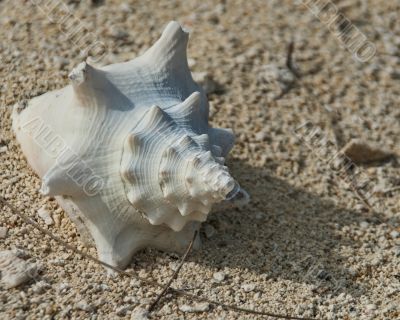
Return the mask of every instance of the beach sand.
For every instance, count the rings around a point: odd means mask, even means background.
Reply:
[[[231,172],[251,196],[251,202],[242,208],[215,210],[201,229],[202,249],[191,252],[173,286],[220,302],[257,310],[321,319],[400,319],[400,189],[400,166],[395,156],[384,161],[352,166],[349,170],[360,172],[367,182],[368,200],[363,202],[348,182],[349,175],[334,166],[333,156],[352,139],[359,139],[395,154],[399,154],[400,28],[398,17],[400,8],[396,1],[337,1],[336,6],[376,49],[375,55],[366,62],[359,61],[334,33],[336,27],[320,20],[300,1],[144,1],[106,1],[102,3],[68,1],[69,15],[50,12],[44,1],[2,1],[0,7],[0,195],[51,232],[77,248],[95,256],[96,250],[84,246],[73,223],[53,199],[46,198],[39,193],[40,181],[26,162],[11,128],[12,105],[68,84],[67,74],[84,59],[84,48],[76,40],[82,26],[87,29],[86,34],[105,45],[107,52],[98,64],[103,65],[133,59],[154,43],[169,20],[178,20],[190,33],[188,56],[192,72],[205,72],[209,87],[210,121],[213,126],[232,128],[238,138],[228,162]],[[147,308],[161,290],[132,279],[106,276],[104,268],[68,250],[31,227],[4,207],[0,211],[0,225],[8,229],[7,235],[0,242],[0,250],[21,249],[25,255],[24,259],[40,266],[40,273],[13,290],[0,287],[0,319],[139,319],[135,312],[141,308]],[[257,319],[262,317],[238,312],[211,305],[206,312],[183,312],[185,304],[193,307],[195,302],[186,298],[167,295],[153,313],[153,319]],[[179,262],[180,255],[147,249],[135,256],[127,270],[147,279],[166,283]],[[289,44],[294,41],[293,56],[299,78],[286,65]],[[47,207],[55,223],[48,227],[36,212],[43,206]],[[308,140],[311,127],[317,134],[315,139]]]

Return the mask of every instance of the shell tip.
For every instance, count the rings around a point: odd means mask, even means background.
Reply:
[[[162,34],[164,37],[164,35],[174,37],[178,37],[184,35],[188,36],[188,31],[178,22],[174,20],[172,21],[170,21],[165,28]]]
[[[68,77],[71,81],[73,85],[77,85],[77,86],[81,84],[86,80],[88,65],[86,62],[82,62],[76,67],[72,70],[68,76]]]

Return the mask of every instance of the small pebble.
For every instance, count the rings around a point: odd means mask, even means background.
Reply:
[[[255,218],[259,220],[260,219],[264,218],[265,216],[265,214],[263,212],[259,211],[257,213],[256,211]]]
[[[255,290],[255,284],[251,283],[249,284],[244,284],[240,287],[246,292],[251,292]]]
[[[120,8],[121,11],[125,13],[132,13],[132,9],[130,5],[131,4],[126,3],[122,3],[119,8]]]
[[[70,288],[71,288],[69,284],[65,283],[61,283],[59,286],[58,290],[60,294],[64,294],[67,293]]]
[[[400,234],[398,231],[394,230],[391,232],[390,231],[390,236],[394,239],[398,238]],[[0,233],[0,238],[1,236],[1,231]]]
[[[188,58],[188,64],[189,68],[193,68],[196,64],[196,60],[192,58]]]
[[[90,312],[94,310],[95,309],[84,300],[83,300],[76,303],[75,308],[86,312]]]
[[[54,222],[49,212],[46,208],[47,207],[43,206],[37,212],[39,217],[44,221],[46,225],[50,225],[49,226],[54,224]]]
[[[118,29],[113,28],[112,30],[111,28],[111,36],[116,39],[118,40],[122,40],[128,37],[129,37],[129,33],[124,30]]]
[[[209,224],[205,224],[204,229],[205,234],[208,239],[212,238],[216,233],[216,229],[211,225]]]
[[[376,266],[380,265],[383,260],[383,258],[381,254],[375,254],[369,261],[369,265],[376,267]]]
[[[369,223],[365,221],[361,221],[363,222],[360,222],[360,228],[363,229],[367,229],[369,225]]]
[[[214,280],[218,282],[222,282],[225,278],[226,274],[225,276],[225,273],[221,272],[215,272],[213,275]]]
[[[51,260],[50,259],[49,263],[54,265],[57,266],[64,266],[66,262],[65,261],[64,259],[57,259],[59,258]]]
[[[267,137],[268,136],[266,132],[265,131],[261,131],[255,134],[255,139],[258,141],[264,141]]]
[[[209,310],[209,303],[205,302],[198,302],[200,303],[195,303],[191,305],[186,305],[186,304],[179,306],[179,310],[183,312],[204,312]]]
[[[33,292],[37,294],[41,294],[45,292],[45,291],[51,287],[49,284],[44,281],[37,281],[32,287]]]
[[[116,309],[116,314],[119,316],[125,316],[130,307],[131,306],[122,306]]]
[[[376,305],[374,304],[368,304],[367,306],[366,304],[366,309],[369,311],[376,310]]]
[[[109,286],[107,284],[101,283],[103,284],[99,284],[101,285],[99,286],[102,291],[110,291],[111,290]]]
[[[145,309],[140,307],[136,307],[132,312],[131,316],[131,320],[145,320],[149,319],[148,311]]]
[[[0,239],[5,239],[7,237],[8,229],[7,227],[0,227]]]

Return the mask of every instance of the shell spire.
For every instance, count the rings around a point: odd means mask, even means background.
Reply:
[[[128,138],[123,153],[121,171],[129,201],[155,225],[164,224],[177,231],[181,230],[188,220],[204,222],[213,204],[231,197],[232,192],[237,192],[238,184],[230,175],[226,167],[222,165],[219,157],[215,157],[210,149],[209,138],[208,134],[197,135],[184,126],[166,113],[159,107],[153,106],[145,114]],[[146,157],[146,152],[154,157],[147,160],[154,163],[158,170],[150,171],[145,168],[150,164],[140,157]],[[197,99],[197,94],[185,100],[187,106],[193,105],[193,101]],[[149,201],[149,197],[157,198],[159,202]]]

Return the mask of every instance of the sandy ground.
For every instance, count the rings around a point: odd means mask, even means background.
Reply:
[[[324,319],[400,319],[400,215],[399,190],[393,189],[400,185],[400,167],[396,158],[358,167],[373,187],[374,193],[368,200],[374,210],[367,208],[329,163],[329,155],[353,138],[362,139],[399,154],[400,125],[399,100],[400,27],[398,18],[400,7],[396,0],[336,1],[342,13],[376,46],[377,52],[373,59],[364,63],[356,61],[330,30],[299,1],[189,1],[159,1],[123,2],[106,0],[103,4],[93,5],[88,1],[68,1],[69,8],[74,18],[72,25],[81,24],[109,49],[101,64],[127,60],[136,56],[157,39],[168,21],[177,20],[190,30],[189,54],[191,69],[197,72],[208,72],[219,86],[209,94],[212,125],[234,128],[238,140],[228,163],[234,175],[252,196],[252,201],[242,209],[220,210],[212,214],[202,230],[203,248],[191,254],[174,285],[219,301],[253,309]],[[38,194],[40,182],[28,166],[12,133],[10,115],[13,104],[67,84],[67,73],[84,58],[79,45],[61,28],[59,18],[50,21],[39,1],[4,1],[0,3],[0,194],[52,232],[73,245],[95,255],[95,249],[85,249],[73,224],[55,202]],[[0,239],[0,250],[18,248],[24,251],[28,261],[40,264],[41,270],[37,277],[14,289],[0,288],[0,319],[95,319],[134,318],[133,311],[150,303],[160,289],[125,279],[107,277],[103,268],[66,250],[25,224],[7,209],[0,208],[0,224],[8,229],[7,237]],[[148,249],[135,256],[129,268],[141,276],[165,283],[179,260],[179,256]],[[181,312],[179,308],[192,302],[180,297],[162,301],[153,318],[174,319],[253,319],[257,317],[213,307],[202,313]],[[303,132],[295,129],[308,121],[332,144],[321,156],[302,139]],[[302,76],[298,80],[284,66],[290,40],[295,42],[294,58]],[[49,207],[56,224],[47,227],[36,213],[42,205]]]

